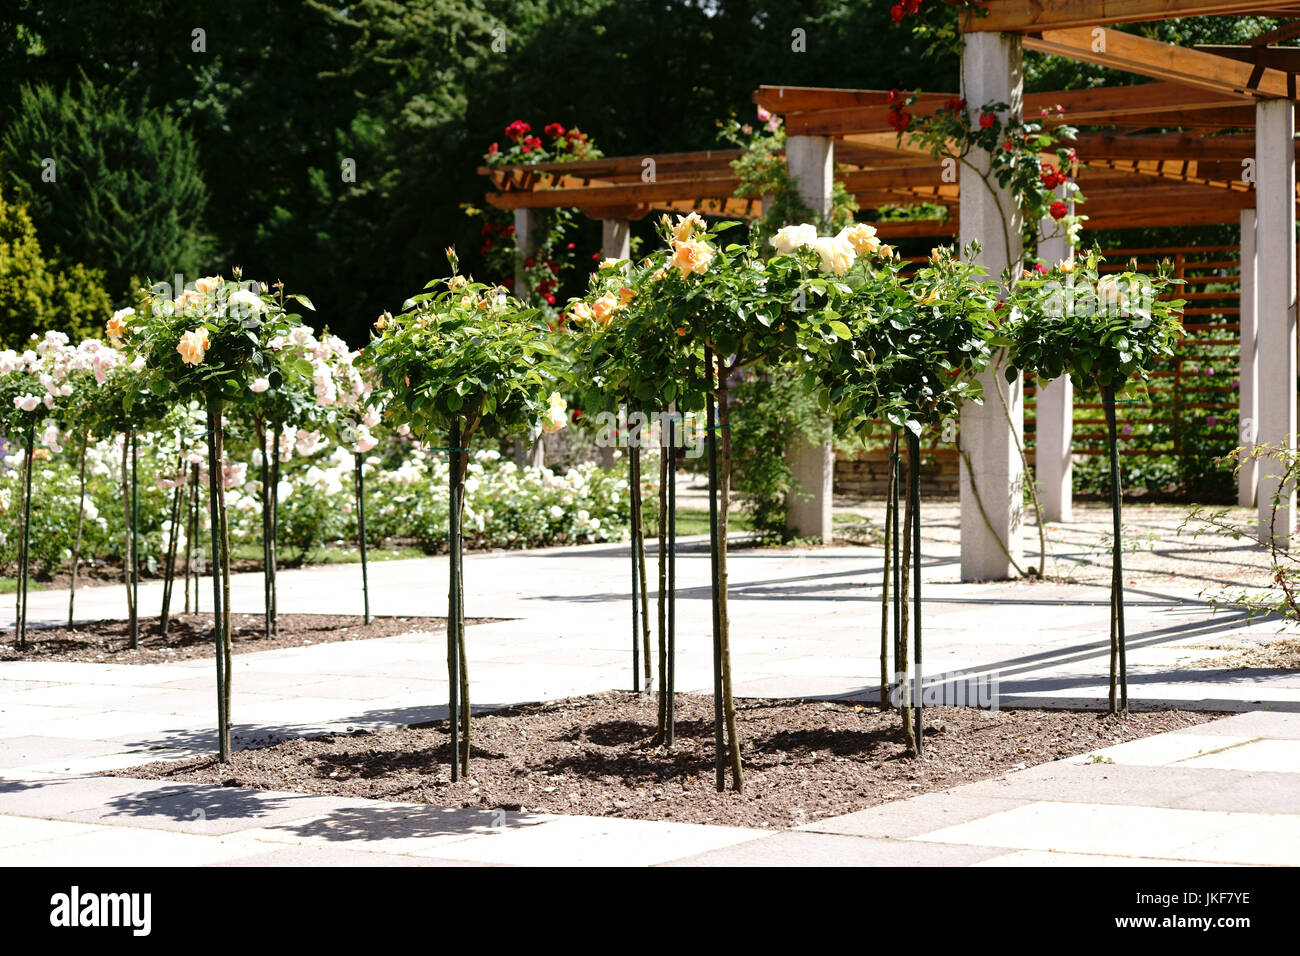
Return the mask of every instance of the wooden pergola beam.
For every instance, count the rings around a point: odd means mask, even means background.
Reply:
[[[1274,69],[1262,68],[1228,58],[1109,29],[1076,27],[1067,29],[1044,30],[1039,37],[1025,37],[1024,45],[1028,49],[1138,74],[1220,92],[1295,99],[1295,81],[1286,73]]]
[[[1190,111],[1250,107],[1254,99],[1247,95],[1197,87],[1175,82],[1157,81],[1128,86],[1106,87],[1080,90],[1025,93],[1022,110],[1027,118],[1048,110],[1047,121],[1085,125],[1092,121],[1105,121],[1106,126],[1119,117],[1136,116],[1146,117],[1159,112],[1186,113]],[[890,107],[883,105],[863,105],[848,107],[821,105],[814,106],[810,90],[808,94],[809,110],[785,114],[788,133],[807,135],[839,135],[890,130]],[[927,95],[908,108],[912,113],[925,115],[942,106],[953,97],[937,98]],[[1058,120],[1055,110],[1060,105],[1065,111]]]
[[[1158,20],[1182,17],[1260,13],[1259,0],[1126,0],[985,0],[977,9],[966,14],[963,28],[969,32],[1035,32],[1048,29]],[[1282,3],[1279,7],[1290,8],[1290,4]]]

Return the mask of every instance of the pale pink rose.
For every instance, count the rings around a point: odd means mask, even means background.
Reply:
[[[264,377],[259,377],[252,382],[250,386],[251,391],[255,393],[262,393],[268,390],[269,386],[269,380]]]

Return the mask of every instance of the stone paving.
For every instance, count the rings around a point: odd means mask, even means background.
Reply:
[[[0,667],[0,862],[120,862],[126,845],[133,860],[202,863],[445,863],[1020,862],[1126,859],[1264,863],[1295,861],[1299,821],[1300,673],[1190,667],[1229,646],[1267,640],[1279,627],[1205,605],[1194,582],[1141,580],[1127,591],[1131,701],[1245,713],[1204,731],[1217,739],[1227,725],[1241,727],[1231,743],[1206,748],[1195,733],[1179,732],[1114,748],[1114,765],[1063,762],[781,833],[609,819],[497,814],[490,819],[432,808],[94,778],[79,775],[213,749],[214,682],[211,662],[127,665],[18,661]],[[628,547],[609,545],[466,556],[467,614],[504,619],[468,631],[475,705],[491,706],[630,686]],[[735,690],[745,696],[874,697],[878,672],[880,551],[866,546],[804,549],[736,549],[730,561]],[[955,548],[935,533],[924,546],[926,674],[997,675],[1002,705],[1100,706],[1106,694],[1108,596],[1097,584],[959,583]],[[236,655],[234,712],[237,743],[307,732],[403,724],[445,716],[444,637],[419,634]],[[678,560],[679,690],[711,687],[707,542],[686,538]],[[435,558],[372,565],[372,604],[386,614],[439,616],[446,612],[446,561]],[[282,572],[279,603],[284,612],[356,612],[361,604],[358,568],[343,565]],[[103,586],[78,593],[80,617],[125,616],[123,589]],[[33,592],[31,619],[57,621],[66,613],[66,591]],[[236,611],[260,610],[261,578],[242,574],[232,584]],[[158,585],[144,585],[142,607],[157,604]],[[1131,833],[1132,843],[1079,834]]]

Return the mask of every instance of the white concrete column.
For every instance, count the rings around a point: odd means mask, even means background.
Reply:
[[[1256,209],[1248,208],[1240,211],[1240,306],[1239,310],[1240,344],[1238,367],[1239,397],[1239,443],[1245,448],[1255,442],[1258,421],[1257,349],[1256,344],[1257,315]],[[1255,506],[1258,481],[1256,461],[1243,456],[1238,473],[1238,504],[1247,507]]]
[[[816,539],[828,544],[833,540],[832,521],[834,450],[830,442],[814,446],[799,435],[784,452],[795,486],[787,496],[787,530],[795,536]],[[833,146],[830,137],[810,136],[790,136],[786,143],[787,166],[798,187],[800,196],[813,212],[824,215],[830,212],[833,193]]]
[[[966,404],[961,413],[960,441],[963,452],[960,486],[961,524],[961,576],[963,580],[1003,579],[1015,572],[1010,559],[1021,563],[1024,477],[1019,447],[1023,439],[1023,383],[1020,377],[1008,384],[1004,375],[1006,355],[998,352],[990,369],[980,377],[984,395],[983,405]],[[996,187],[996,197],[977,175],[961,176],[960,215],[960,243],[978,240],[982,248],[979,258],[991,276],[999,277],[1007,266],[1020,264],[1022,253],[1020,213],[1009,190]],[[1012,114],[1019,114],[1022,101],[1022,45],[1019,35],[992,33],[967,33],[962,58],[962,91],[973,112],[989,102],[1009,103]],[[969,159],[980,169],[988,170],[991,158],[973,151]]]
[[[1296,248],[1294,104],[1286,99],[1258,100],[1256,108],[1256,344],[1258,441],[1295,449],[1297,417]],[[1280,488],[1280,465],[1266,460],[1258,464],[1258,505],[1261,536],[1268,537],[1273,515],[1273,498]],[[1295,488],[1281,488],[1282,496],[1273,526],[1273,540],[1287,548],[1295,529]]]
[[[1051,381],[1039,381],[1036,399],[1035,462],[1035,479],[1038,485],[1039,501],[1045,521],[1064,522],[1072,521],[1072,453],[1073,397],[1072,382],[1068,374]],[[1053,220],[1044,220],[1039,229],[1038,255],[1049,267],[1070,257],[1071,249],[1066,237]],[[1063,192],[1063,187],[1058,187],[1058,194]]]
[[[630,258],[630,221],[621,219],[602,219],[602,254],[605,258],[625,260]]]
[[[530,296],[531,290],[527,288],[524,263],[536,250],[536,239],[532,211],[526,208],[514,210],[514,220],[516,244],[514,295],[522,301],[526,301]],[[515,464],[520,467],[530,466],[540,468],[545,464],[544,436],[539,436],[538,440],[526,449],[521,441],[516,441],[514,449]]]
[[[525,208],[514,210],[514,219],[516,246],[515,267],[515,282],[514,295],[523,300],[528,292],[524,276],[524,261],[536,251],[533,216],[531,210]]]

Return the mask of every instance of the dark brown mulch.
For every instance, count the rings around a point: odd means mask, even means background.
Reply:
[[[106,619],[74,623],[74,627],[28,624],[28,648],[18,650],[12,629],[0,636],[0,660],[41,660],[131,664],[144,664],[212,657],[213,651],[211,614],[172,616],[165,639],[158,632],[158,617],[141,618],[138,650],[130,650],[128,622],[124,620]],[[232,614],[232,652],[239,653],[344,641],[379,638],[419,631],[437,631],[445,629],[445,619],[422,617],[374,617],[368,626],[360,615],[278,614],[279,632],[266,638],[263,614]],[[482,623],[479,618],[465,623]]]
[[[123,776],[435,804],[450,807],[494,808],[780,828],[953,786],[1213,719],[1217,714],[1159,711],[1112,716],[1091,712],[938,708],[928,711],[924,758],[906,758],[897,714],[869,706],[785,700],[738,700],[738,719],[745,765],[744,794],[714,790],[712,698],[680,695],[677,702],[678,730],[675,749],[650,746],[657,706],[654,699],[612,692],[542,704],[516,706],[473,718],[470,778],[453,784],[448,775],[449,748],[445,721],[428,726],[297,739],[235,753],[227,766],[210,757],[159,763],[114,772]]]

